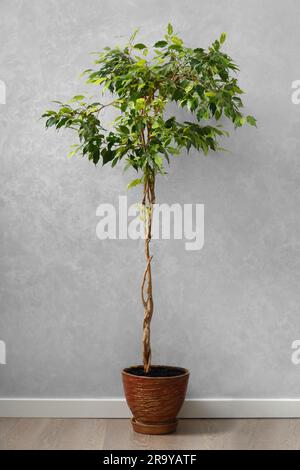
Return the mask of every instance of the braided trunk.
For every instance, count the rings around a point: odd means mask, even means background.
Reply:
[[[143,335],[143,364],[145,373],[150,372],[151,362],[150,326],[153,313],[152,281],[151,268],[152,257],[150,254],[150,245],[152,230],[153,206],[155,203],[155,175],[150,173],[145,175],[143,199],[142,203],[144,215],[145,233],[145,247],[146,267],[142,282],[141,291],[142,301],[144,308]]]

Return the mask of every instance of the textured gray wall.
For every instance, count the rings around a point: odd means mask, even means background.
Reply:
[[[291,82],[300,78],[299,41],[300,2],[296,0],[55,0],[0,0],[0,77],[7,85],[7,103],[0,106],[1,194],[1,294],[0,339],[7,343],[7,365],[0,365],[0,396],[5,397],[114,397],[122,394],[119,372],[122,367],[140,361],[140,343],[142,316],[139,293],[139,284],[144,265],[141,241],[99,241],[95,235],[97,206],[102,202],[117,203],[119,194],[125,194],[129,175],[123,174],[121,169],[95,168],[84,159],[66,159],[68,147],[75,140],[67,133],[45,132],[39,117],[52,99],[66,99],[83,90],[78,74],[92,63],[89,53],[127,37],[135,27],[141,26],[140,40],[151,42],[160,36],[169,20],[191,46],[206,46],[224,31],[228,33],[226,49],[241,67],[240,84],[247,92],[245,97],[246,111],[259,119],[259,128],[246,128],[234,133],[225,144],[231,153],[206,157],[198,155],[173,159],[168,178],[158,184],[157,196],[160,202],[205,203],[205,245],[202,251],[186,252],[183,241],[160,241],[153,243],[156,310],[153,323],[153,354],[155,362],[188,366],[192,373],[189,393],[191,397],[298,397],[300,385],[300,368],[291,363],[291,343],[300,336],[300,220],[299,216],[300,196],[300,107],[291,103]],[[138,188],[129,193],[131,203],[139,199]]]

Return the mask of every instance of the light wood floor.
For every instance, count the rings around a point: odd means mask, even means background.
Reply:
[[[118,449],[139,450],[167,450],[236,449],[300,449],[300,419],[275,419],[201,420],[197,419],[189,420],[181,420],[176,434],[164,436],[145,436],[134,433],[128,420],[120,419],[30,419],[0,418],[0,449],[97,449],[114,450]]]

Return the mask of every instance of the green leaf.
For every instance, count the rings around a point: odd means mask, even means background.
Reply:
[[[169,51],[173,51],[174,50],[180,51],[182,50],[182,46],[177,44],[171,44],[173,45],[169,46]]]
[[[142,182],[143,182],[141,178],[137,178],[139,179],[135,179],[130,182],[127,186],[127,189],[130,189],[140,184],[142,184]]]
[[[71,108],[67,106],[63,106],[60,110],[60,112],[61,114],[66,113],[70,114],[72,113],[72,109]]]
[[[115,156],[115,152],[108,148],[103,148],[105,149],[102,149],[101,153],[103,161],[103,165],[104,165],[113,160]]]
[[[190,110],[188,111],[192,111],[194,106],[194,100],[192,99],[188,99],[187,104],[187,108]]]
[[[216,109],[215,114],[214,116],[217,121],[221,118],[222,114],[222,109]]]
[[[130,38],[130,42],[132,43],[136,37],[139,31],[139,28],[137,28],[137,30],[136,28]]]
[[[206,91],[205,94],[207,97],[215,97],[216,96],[216,92],[212,91]]]
[[[47,128],[52,126],[56,124],[57,122],[57,118],[53,116],[54,117],[51,117],[47,120],[45,125],[46,127]]]
[[[154,45],[153,47],[156,48],[162,48],[168,45],[168,43],[166,41],[162,40],[161,41],[157,41]]]
[[[111,164],[112,168],[118,163],[119,159],[117,156],[116,159],[115,157],[113,161],[112,162],[112,166]]]
[[[225,32],[223,32],[220,37],[219,41],[221,45],[226,41],[226,38],[227,36]]]
[[[159,129],[161,127],[161,123],[156,121],[156,122],[153,123],[152,128],[153,129]]]
[[[234,123],[236,127],[240,127],[244,125],[246,122],[246,118],[242,116],[237,116],[234,121]]]
[[[147,61],[144,59],[140,59],[140,60],[136,62],[136,66],[140,67],[144,67],[146,65]]]
[[[251,125],[257,127],[257,121],[253,116],[249,115],[247,117],[247,122]]]
[[[141,50],[146,48],[147,46],[141,43],[138,43],[133,46],[135,49],[139,49]]]
[[[172,36],[171,41],[172,39],[173,44],[177,45],[178,46],[182,46],[183,42],[182,39],[181,39],[176,36]]]
[[[173,33],[173,27],[170,22],[169,24],[168,22],[168,26],[167,29],[168,35],[172,35]]]
[[[105,81],[107,79],[104,77],[100,77],[102,78],[91,79],[90,81],[90,79],[86,82],[90,83],[93,83],[95,85],[99,85]]]
[[[205,120],[209,120],[210,118],[210,113],[208,108],[204,113],[203,115],[203,119]]]
[[[160,156],[155,156],[154,160],[156,164],[158,167],[162,167],[163,158]]]
[[[194,83],[189,83],[185,88],[185,92],[188,93],[193,90],[194,86]]]
[[[179,148],[171,147],[169,146],[167,149],[168,152],[173,155],[179,155],[180,153],[178,149]]]
[[[85,97],[84,95],[75,95],[72,99],[71,101],[81,101],[86,98]]]
[[[123,134],[129,134],[129,130],[127,126],[123,125],[121,125],[120,124],[119,129]]]
[[[145,106],[145,99],[143,98],[138,98],[136,101],[136,106],[135,106],[137,110],[142,110]]]
[[[92,160],[95,165],[97,165],[98,162],[100,158],[100,153],[99,149],[97,149],[93,152],[92,156]]]

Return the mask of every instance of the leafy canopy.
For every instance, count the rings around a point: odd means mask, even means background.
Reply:
[[[146,175],[165,174],[165,164],[170,162],[170,156],[179,154],[184,147],[188,152],[192,146],[206,155],[210,151],[219,150],[218,138],[228,134],[219,124],[211,125],[211,120],[219,121],[223,115],[230,120],[236,128],[245,124],[256,125],[254,116],[244,116],[241,110],[243,106],[241,96],[243,92],[239,87],[236,75],[238,68],[234,61],[220,49],[227,38],[225,32],[207,49],[186,47],[181,38],[174,34],[172,25],[169,24],[164,38],[158,41],[150,48],[140,42],[136,42],[136,30],[125,47],[105,48],[103,52],[98,53],[94,68],[83,71],[88,83],[102,89],[102,96],[108,92],[112,93],[112,99],[106,104],[99,101],[89,103],[84,95],[77,95],[67,103],[58,102],[58,110],[48,110],[41,116],[46,118],[46,128],[53,126],[57,129],[70,128],[75,130],[79,137],[79,144],[73,145],[70,155],[78,153],[89,158],[95,165],[100,161],[104,164],[110,163],[113,167],[118,163],[125,160],[125,169],[132,168],[141,173],[141,178],[135,180],[128,186],[134,186],[142,182]],[[192,116],[191,121],[178,121],[176,116],[166,117],[166,106],[172,102],[190,112]],[[118,114],[110,131],[104,128],[101,112],[108,106],[115,108]]]

